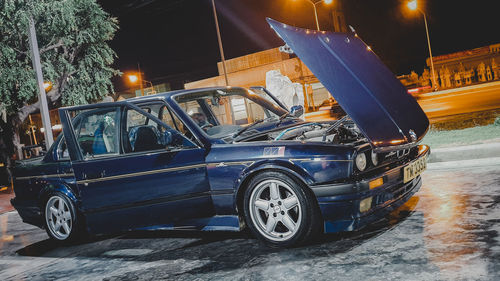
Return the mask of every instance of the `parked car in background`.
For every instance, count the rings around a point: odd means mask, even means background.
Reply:
[[[51,238],[61,241],[73,240],[81,233],[110,233],[129,230],[160,229],[186,229],[240,231],[247,226],[257,238],[272,246],[286,247],[310,242],[318,232],[350,231],[362,228],[407,201],[422,185],[420,174],[425,168],[429,147],[419,143],[427,131],[428,121],[420,107],[395,78],[354,34],[316,33],[269,20],[270,24],[329,90],[348,115],[338,120],[321,122],[305,122],[299,118],[302,110],[295,108],[293,113],[263,88],[219,87],[176,91],[117,102],[63,108],[59,110],[63,132],[43,158],[20,161],[15,168],[15,198],[11,201],[25,222],[45,228]]]

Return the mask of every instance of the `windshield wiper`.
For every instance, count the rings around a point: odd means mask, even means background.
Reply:
[[[232,138],[234,139],[249,129],[260,123],[261,123],[266,119],[259,119],[255,121],[246,127],[239,131],[234,134]]]

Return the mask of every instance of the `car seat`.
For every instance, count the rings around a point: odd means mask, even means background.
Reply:
[[[154,150],[162,148],[162,145],[158,141],[158,135],[157,131],[153,126],[149,126],[145,125],[146,126],[138,126],[130,130],[131,139],[130,143],[132,144],[134,152],[146,151],[150,150]]]

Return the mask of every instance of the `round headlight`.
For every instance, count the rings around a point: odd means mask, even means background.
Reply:
[[[371,160],[374,166],[377,166],[378,164],[378,155],[372,151],[371,154]]]
[[[364,171],[367,165],[367,159],[365,153],[361,153],[357,155],[355,160],[356,166],[360,171]]]

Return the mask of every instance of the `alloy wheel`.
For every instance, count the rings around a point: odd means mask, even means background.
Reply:
[[[284,241],[289,239],[294,236],[300,228],[302,213],[302,208],[297,195],[291,187],[282,181],[271,179],[259,183],[252,191],[249,202],[250,217],[256,226],[258,231],[264,236],[273,241]]]
[[[61,197],[56,195],[51,197],[47,202],[45,212],[46,226],[47,224],[48,229],[55,239],[64,240],[70,236],[73,225],[73,221],[71,212],[69,207],[65,200]]]

